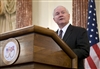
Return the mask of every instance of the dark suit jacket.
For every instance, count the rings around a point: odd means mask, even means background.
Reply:
[[[70,25],[69,26],[66,32],[65,33],[64,38],[63,36],[63,41],[69,46],[78,57],[78,69],[84,69],[84,65],[83,60],[87,57],[89,56],[89,49],[90,51],[89,41],[87,36],[87,32],[86,29],[83,28]]]

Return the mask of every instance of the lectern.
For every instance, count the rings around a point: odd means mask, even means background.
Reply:
[[[18,29],[17,29],[13,31],[8,32],[0,34],[0,69],[77,69],[77,57],[74,52],[70,49],[66,43],[64,43],[62,39],[60,39],[58,35],[52,30],[42,27],[34,25],[26,27]]]

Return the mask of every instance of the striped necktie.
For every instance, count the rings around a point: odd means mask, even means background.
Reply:
[[[62,34],[63,32],[64,31],[60,30],[59,37],[62,38]]]

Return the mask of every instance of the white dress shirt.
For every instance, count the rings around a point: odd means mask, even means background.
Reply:
[[[71,24],[69,23],[66,25],[61,29],[59,27],[58,32],[58,36],[60,34],[60,30],[64,31],[62,33],[62,38],[63,38],[65,33],[68,28],[68,26]]]

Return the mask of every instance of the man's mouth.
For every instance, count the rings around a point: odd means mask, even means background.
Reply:
[[[65,18],[61,18],[58,20],[63,20]]]

